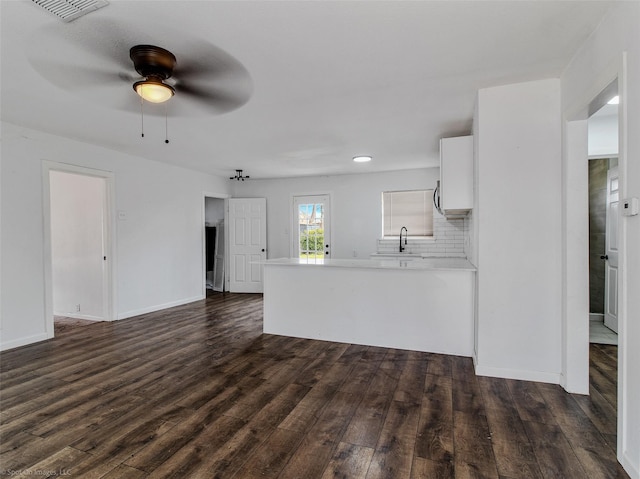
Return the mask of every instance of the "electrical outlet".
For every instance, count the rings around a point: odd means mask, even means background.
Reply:
[[[80,312],[81,310],[81,306],[82,305],[78,304],[76,306],[76,312]]]
[[[357,249],[356,251],[354,248],[352,255],[354,256],[352,257],[357,257],[358,255]]]

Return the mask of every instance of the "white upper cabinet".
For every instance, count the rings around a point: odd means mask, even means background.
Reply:
[[[473,136],[465,136],[461,137],[445,138],[440,139],[440,187],[439,191],[441,211],[446,217],[458,217],[466,215],[473,207]]]

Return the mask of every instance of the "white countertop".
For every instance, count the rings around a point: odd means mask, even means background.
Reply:
[[[358,268],[373,269],[397,269],[420,270],[444,270],[467,271],[476,271],[475,266],[466,259],[457,257],[448,258],[446,257],[433,257],[402,259],[403,258],[386,257],[388,258],[370,259],[327,259],[320,263],[308,263],[304,260],[296,258],[282,258],[266,260],[258,263],[268,265],[319,267]]]

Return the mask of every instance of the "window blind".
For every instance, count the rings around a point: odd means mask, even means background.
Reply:
[[[383,192],[383,236],[398,236],[402,227],[406,227],[408,231],[408,236],[433,236],[433,208],[431,198],[434,190],[412,190],[410,191],[395,191]]]

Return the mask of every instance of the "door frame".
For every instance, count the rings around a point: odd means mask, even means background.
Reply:
[[[329,198],[329,206],[328,210],[329,218],[329,227],[330,231],[329,238],[329,243],[331,252],[330,256],[333,256],[333,239],[334,235],[333,228],[333,217],[334,209],[333,192],[329,191],[324,191],[322,192],[291,193],[289,201],[290,229],[289,257],[293,259],[295,251],[295,243],[298,237],[298,233],[296,229],[298,225],[297,219],[294,214],[295,197],[303,197],[326,196]]]
[[[55,171],[105,179],[105,201],[103,214],[104,240],[104,251],[107,257],[104,268],[103,285],[103,303],[105,307],[105,316],[104,321],[112,321],[117,319],[116,301],[117,297],[116,278],[117,272],[115,226],[115,193],[114,180],[115,176],[113,172],[46,160],[42,160],[43,210],[43,249],[44,271],[45,307],[45,332],[50,337],[54,337],[53,279],[52,267],[51,214],[50,181],[50,172]]]
[[[228,228],[226,227],[228,223],[228,199],[232,196],[222,193],[202,192],[202,209],[201,213],[202,237],[202,258],[201,262],[202,270],[201,274],[202,280],[202,286],[201,295],[202,299],[206,299],[206,229],[205,225],[206,221],[206,198],[220,199],[224,201],[224,215],[225,227],[224,236],[225,244],[228,245]],[[224,259],[225,265],[225,270],[228,271],[228,256],[227,249],[225,249]],[[226,289],[228,292],[226,280],[225,278],[225,291]]]
[[[588,177],[587,172],[588,150],[587,120],[591,112],[590,108],[595,102],[603,100],[612,84],[617,83],[617,90],[620,100],[618,110],[618,161],[621,199],[627,196],[627,68],[626,51],[611,62],[601,74],[592,79],[590,90],[574,104],[564,108],[562,121],[563,133],[563,319],[562,329],[563,343],[561,384],[567,391],[582,394],[589,394],[588,257]],[[623,219],[618,226],[619,242],[619,285],[618,308],[619,337],[618,346],[618,378],[617,459],[623,466],[631,464],[624,456],[630,433],[627,427],[627,406],[628,388],[627,383],[630,372],[627,341],[628,318],[626,309],[628,284],[626,277],[627,264],[626,223]]]

